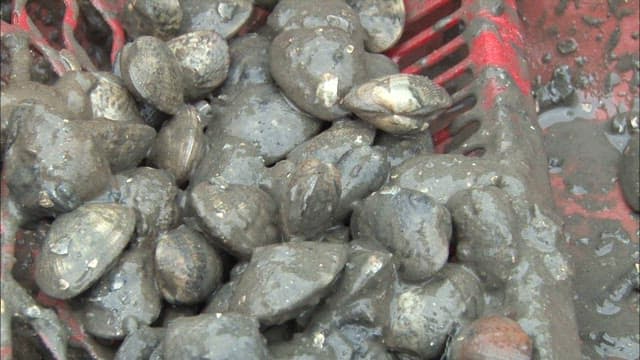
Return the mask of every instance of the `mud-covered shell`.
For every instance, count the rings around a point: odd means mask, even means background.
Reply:
[[[98,283],[79,300],[78,312],[85,328],[89,334],[105,339],[123,339],[134,325],[150,325],[159,317],[162,306],[161,296],[153,278],[153,253],[147,246],[139,246],[127,250],[112,269],[100,279]]]
[[[426,77],[418,75],[394,74],[372,80],[350,90],[348,94],[342,99],[342,105],[347,109],[352,111],[360,118],[371,123],[379,129],[394,134],[400,134],[423,131],[429,127],[428,116],[434,116],[451,106],[452,101],[445,89],[439,86]]]
[[[134,38],[145,35],[155,36],[165,40],[176,34],[180,27],[183,17],[183,11],[179,0],[129,0],[126,4],[122,16],[122,22],[129,37]]]
[[[68,212],[80,206],[83,202],[96,196],[106,188],[112,176],[108,163],[99,147],[95,143],[91,135],[87,133],[75,122],[64,119],[50,111],[44,106],[33,101],[29,101],[17,106],[12,113],[11,124],[15,125],[15,130],[7,131],[16,134],[15,140],[4,157],[4,177],[14,200],[28,212],[47,215]]]
[[[225,80],[227,76],[230,62],[229,49],[226,41],[218,34],[214,31],[197,31],[184,34],[174,38],[167,42],[167,44],[181,66],[183,75],[184,94],[187,99],[196,99],[205,95],[213,90]]]
[[[114,173],[119,172],[134,167],[140,163],[142,159],[146,156],[156,134],[155,130],[152,127],[142,124],[131,122],[114,121],[102,118],[97,118],[79,123],[88,133],[93,135],[94,140],[99,147],[105,152],[105,156],[109,162]]]
[[[133,42],[126,45],[122,50],[120,61],[120,72],[126,86],[132,93],[162,111],[169,114],[175,114],[183,102],[183,76],[181,68],[172,52],[164,42],[151,36],[143,36],[138,38]]]
[[[406,17],[404,4],[404,0],[347,0],[347,3],[358,13],[360,21],[366,34],[365,43],[367,50],[378,53],[387,50],[397,43],[402,34]]]
[[[341,106],[340,101],[354,85],[362,83],[366,80],[366,70],[364,62],[364,46],[356,41],[345,31],[331,27],[321,27],[314,29],[308,29],[304,28],[289,30],[280,33],[273,41],[270,48],[270,67],[272,76],[285,95],[299,108],[323,120],[335,120],[346,115],[348,111]]]
[[[229,45],[230,65],[228,76],[221,90],[222,94],[230,94],[242,88],[256,84],[272,83],[273,81],[270,73],[268,52],[271,43],[271,39],[264,35],[253,33],[249,33],[232,40]]]
[[[211,0],[207,1],[197,0],[180,0],[184,13],[183,21],[180,30],[180,34],[201,30],[213,30],[226,39],[232,38],[250,18],[253,8],[251,0]]]
[[[200,124],[200,118],[197,110],[192,106],[188,105],[181,108],[173,119],[165,123],[155,140],[149,155],[149,160],[157,167],[168,171],[175,177],[176,183],[180,185],[187,181],[194,168],[200,160],[203,154],[205,145],[205,137]]]
[[[303,162],[294,170],[289,181],[288,190],[282,202],[280,212],[283,229],[289,238],[300,237],[312,237],[331,226],[334,219],[335,212],[338,208],[341,191],[341,178],[339,170],[331,164],[324,163],[315,159],[311,159]]]
[[[129,122],[144,123],[139,114],[135,101],[123,83],[121,79],[112,74],[104,72],[97,72],[93,74],[97,79],[96,85],[91,91],[89,95],[91,100],[92,112],[94,118],[104,118],[115,121],[125,121]]]
[[[156,279],[164,299],[173,304],[196,304],[206,299],[222,281],[222,262],[215,250],[199,233],[183,225],[178,228],[160,236],[155,251]]]
[[[222,183],[216,183],[214,179],[207,182],[202,182],[192,189],[189,198],[190,207],[194,212],[198,223],[209,239],[218,246],[241,258],[249,258],[256,247],[272,244],[278,241],[280,235],[277,225],[277,206],[270,195],[256,187],[241,185],[229,185]]]
[[[360,22],[358,15],[353,9],[342,0],[323,0],[320,7],[319,2],[312,0],[280,0],[270,14],[267,21],[268,26],[278,33],[284,31],[303,28],[310,29],[322,27],[332,27],[346,32],[356,42],[360,44],[364,41],[365,34]]]
[[[61,299],[69,299],[79,294],[95,283],[114,262],[128,243],[134,230],[135,220],[135,215],[132,209],[116,204],[87,204],[69,213],[59,216],[54,222],[46,238],[36,263],[36,281],[41,290],[50,296]]]

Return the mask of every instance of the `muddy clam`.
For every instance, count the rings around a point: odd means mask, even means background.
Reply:
[[[360,21],[366,33],[365,44],[369,51],[378,53],[385,51],[390,48],[398,42],[402,34],[405,21],[405,9],[403,0],[347,0],[347,3],[358,13]]]
[[[157,282],[164,299],[173,304],[194,304],[202,301],[215,290],[222,278],[222,263],[216,251],[200,234],[183,225],[160,236],[155,249],[155,262]]]
[[[180,34],[201,30],[213,30],[226,39],[233,37],[249,19],[253,9],[251,0],[214,0],[210,1],[196,0],[180,0],[181,6],[184,12],[184,16],[180,30]]]
[[[186,100],[191,100],[200,98],[212,91],[226,79],[230,64],[228,44],[219,34],[214,31],[196,31],[181,35],[172,39],[167,42],[168,47],[174,55],[182,69],[183,79],[184,93]]]
[[[68,299],[77,296],[99,280],[104,273],[114,262],[128,243],[134,231],[135,217],[132,209],[116,204],[88,204],[80,207],[74,211],[60,216],[55,220],[43,244],[41,254],[37,259],[35,279],[40,289],[52,297],[63,299]]]
[[[357,42],[346,32],[340,29],[332,27],[320,27],[313,29],[302,28],[288,30],[281,33],[273,40],[270,49],[269,57],[271,73],[275,81],[285,94],[296,106],[312,115],[324,120],[335,120],[348,114],[348,111],[343,108],[340,101],[354,85],[360,84],[366,80],[366,70],[363,57],[364,49],[362,43]]]
[[[423,131],[429,128],[429,120],[451,106],[452,101],[445,89],[439,86],[426,77],[419,75],[395,74],[372,80],[350,90],[342,100],[341,103],[344,108],[353,111],[359,118],[372,124],[379,129],[394,134],[403,134]]]
[[[179,0],[127,0],[122,16],[123,24],[129,37],[134,38],[146,35],[159,37],[166,40],[172,36],[177,34],[183,19],[183,8]]]
[[[183,103],[183,77],[182,70],[177,60],[166,43],[159,39],[151,36],[142,36],[129,43],[122,49],[119,61],[119,68],[120,74],[128,90],[132,92],[135,96],[149,103],[158,109],[169,114],[175,114]]]
[[[175,116],[164,124],[154,141],[149,154],[148,158],[152,165],[165,170],[172,174],[177,184],[181,187],[188,180],[194,169],[200,160],[205,150],[205,137],[203,131],[204,125],[195,107],[188,105],[184,105],[177,112]]]

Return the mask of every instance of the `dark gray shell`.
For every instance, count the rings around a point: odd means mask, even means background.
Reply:
[[[292,108],[276,87],[268,84],[263,84],[247,88],[237,94],[225,104],[218,109],[219,114],[207,134],[216,134],[211,138],[215,141],[215,137],[232,135],[253,144],[257,147],[267,166],[272,164],[284,158],[288,152],[320,131],[322,122]]]
[[[372,80],[352,89],[341,102],[345,108],[352,111],[360,118],[387,132],[395,134],[401,134],[424,131],[429,127],[428,116],[434,116],[449,107],[452,101],[445,89],[434,83],[426,77],[418,75],[394,74]]]
[[[157,167],[166,170],[173,175],[178,185],[184,184],[188,179],[193,170],[200,160],[203,154],[205,146],[205,137],[201,127],[201,123],[199,115],[197,111],[193,106],[185,105],[178,112],[173,119],[165,123],[155,140],[149,155],[149,160]]]
[[[94,118],[104,118],[115,121],[122,121],[142,123],[143,121],[138,112],[137,106],[134,99],[128,91],[120,78],[112,74],[104,72],[97,72],[93,74],[97,79],[96,85],[90,93],[90,97],[92,108],[92,113]]]
[[[269,61],[269,48],[272,40],[266,36],[255,33],[249,33],[232,40],[229,45],[230,60],[231,60],[228,76],[221,90],[222,94],[230,94],[249,85],[271,83],[273,82],[270,72]]]
[[[80,122],[79,125],[85,129],[87,133],[92,134],[95,142],[104,152],[105,156],[109,162],[114,173],[122,171],[137,166],[147,154],[156,135],[155,130],[151,127],[143,124],[132,122],[114,121],[102,118]]]
[[[124,339],[133,324],[150,325],[159,317],[162,305],[161,297],[153,276],[153,255],[148,247],[136,247],[126,251],[115,266],[89,291],[82,297],[78,311],[84,326],[88,333],[103,339]]]
[[[277,225],[277,206],[270,195],[256,187],[218,183],[213,179],[208,182],[202,182],[191,190],[189,198],[190,207],[194,212],[198,223],[205,234],[212,242],[239,257],[244,258],[250,257],[254,248],[274,243],[280,239],[280,234]]]
[[[207,1],[197,0],[181,0],[181,4],[184,12],[184,17],[180,31],[181,34],[201,30],[213,30],[226,39],[232,38],[249,19],[253,9],[251,0],[211,0]]]
[[[129,0],[125,6],[122,16],[122,23],[129,37],[134,38],[145,35],[155,36],[165,40],[176,34],[180,27],[183,17],[183,10],[179,0]]]
[[[339,29],[331,27],[322,27],[314,29],[295,29],[282,32],[273,40],[270,50],[270,62],[271,74],[284,93],[296,106],[313,115],[324,120],[335,120],[349,113],[340,105],[340,99],[355,85],[363,82],[366,77],[366,69],[364,63],[364,49],[362,44],[356,41],[347,33]]]
[[[75,122],[64,119],[48,110],[45,106],[29,101],[16,107],[11,116],[11,122],[16,129],[7,131],[16,134],[15,140],[5,155],[4,162],[4,175],[13,199],[28,212],[51,215],[70,211],[81,205],[84,201],[94,198],[107,187],[112,176],[108,163],[102,151],[95,143],[91,135]]]
[[[323,0],[320,6],[316,0],[280,0],[270,14],[267,21],[268,26],[278,33],[289,30],[302,28],[311,29],[322,27],[332,27],[346,32],[355,43],[362,44],[365,38],[365,34],[360,22],[358,15],[355,11],[342,0]]]
[[[214,31],[197,31],[184,34],[168,41],[167,44],[182,68],[185,98],[192,100],[199,98],[207,94],[213,90],[226,79],[230,64],[229,49],[226,41]]]
[[[404,0],[347,0],[347,2],[358,13],[360,21],[366,33],[365,43],[367,50],[378,53],[386,51],[398,42],[402,34],[406,17],[404,4]]]
[[[70,213],[59,216],[54,222],[43,244],[41,253],[36,262],[36,280],[41,290],[52,297],[63,299],[69,299],[81,293],[97,281],[114,262],[128,243],[134,230],[135,220],[135,215],[132,209],[116,204],[87,204]]]
[[[281,221],[284,231],[289,238],[300,237],[312,237],[331,226],[339,203],[341,187],[340,182],[340,173],[335,166],[321,162],[315,159],[311,159],[303,162],[296,167],[289,180],[288,190],[282,202],[280,211]]]
[[[155,251],[156,279],[164,299],[173,304],[195,304],[205,300],[207,296],[211,294],[220,283],[222,279],[222,262],[215,250],[199,233],[183,225],[176,229],[164,234],[159,237]]]
[[[179,64],[168,46],[162,41],[156,38],[148,36],[138,37],[134,42],[126,44],[122,51],[120,62],[120,71],[125,84],[129,90],[138,97],[144,100],[165,113],[175,114],[183,102],[183,75]]]

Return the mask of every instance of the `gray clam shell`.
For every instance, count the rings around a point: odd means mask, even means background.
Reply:
[[[133,232],[135,223],[135,215],[132,209],[116,204],[89,204],[80,207],[74,211],[60,216],[55,220],[43,244],[41,254],[36,261],[36,281],[40,289],[50,296],[61,299],[69,299],[83,292],[96,282],[114,262],[126,246]]]
[[[197,31],[184,34],[173,39],[167,42],[167,44],[181,66],[184,77],[184,90],[186,99],[196,99],[205,95],[213,90],[226,79],[230,64],[229,49],[226,41],[218,34],[214,31]]]
[[[138,97],[144,100],[165,113],[175,114],[183,102],[183,75],[179,64],[167,44],[156,38],[148,36],[138,37],[134,42],[128,44],[123,48],[120,60],[120,71],[125,84],[130,91]]]

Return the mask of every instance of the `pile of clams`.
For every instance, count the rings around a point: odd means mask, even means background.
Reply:
[[[69,332],[62,323],[48,340],[22,355],[17,349],[34,334],[14,328],[14,356],[68,358],[163,359],[432,359],[448,353],[449,359],[531,359],[533,344],[517,322],[484,309],[505,284],[518,256],[516,222],[508,191],[496,186],[452,187],[423,191],[406,183],[439,179],[449,165],[423,166],[442,155],[434,155],[429,125],[453,104],[448,92],[424,76],[399,74],[397,65],[382,53],[400,40],[405,18],[403,0],[308,0],[254,1],[271,12],[265,25],[254,32],[243,31],[254,6],[250,0],[129,0],[122,15],[129,41],[119,54],[113,69],[100,72],[68,71],[52,85],[41,84],[20,73],[2,87],[2,138],[3,194],[9,193],[7,208],[20,227],[21,243],[36,249],[31,256],[17,250],[13,277],[5,282],[7,265],[3,259],[3,305],[25,320],[46,319],[35,302],[27,316],[20,312],[31,295],[63,301],[88,338]],[[3,228],[3,249],[12,233]],[[34,326],[40,336],[52,327]]]

